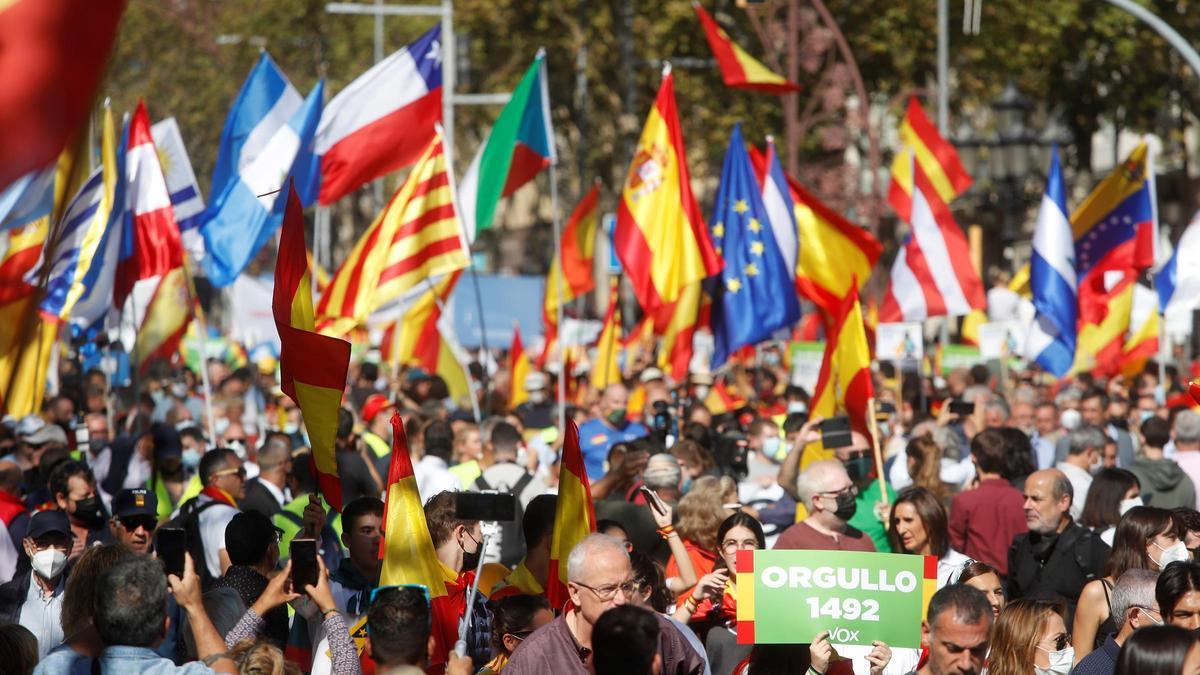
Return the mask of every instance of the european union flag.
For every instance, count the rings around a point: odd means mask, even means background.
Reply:
[[[789,269],[773,235],[756,177],[746,151],[739,123],[734,127],[724,162],[710,233],[717,251],[726,261],[721,275],[710,280],[709,288],[713,297],[712,326],[715,344],[711,368],[718,368],[736,349],[768,339],[775,330],[793,325],[801,317],[794,283],[794,270]]]

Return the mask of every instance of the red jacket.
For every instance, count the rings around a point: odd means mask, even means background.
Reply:
[[[1007,575],[1008,552],[1015,536],[1028,531],[1023,508],[1024,500],[1023,494],[1004,479],[993,478],[983,480],[977,488],[957,494],[951,502],[949,522],[949,534],[952,547],[973,559],[993,566],[1003,575]]]

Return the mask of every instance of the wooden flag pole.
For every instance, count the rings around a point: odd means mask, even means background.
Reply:
[[[872,439],[872,447],[877,474],[877,479],[880,490],[880,499],[885,506],[889,504],[884,473],[884,466],[878,424],[876,416],[876,398],[870,397],[867,404],[868,423]]]

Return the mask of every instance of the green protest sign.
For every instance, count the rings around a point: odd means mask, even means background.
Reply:
[[[915,648],[920,646],[920,625],[929,601],[937,587],[937,558],[932,556],[831,551],[756,550],[739,552],[737,560],[737,628],[739,644],[774,644],[805,643],[822,630],[829,630],[831,643],[851,645],[870,645],[873,640],[882,640],[892,647]]]

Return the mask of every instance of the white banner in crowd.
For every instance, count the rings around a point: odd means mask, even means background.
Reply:
[[[876,328],[876,360],[881,361],[904,362],[919,361],[924,357],[924,342],[922,326],[921,322],[902,322],[900,323],[879,323]]]
[[[239,276],[227,291],[227,299],[230,304],[231,316],[235,317],[231,327],[231,338],[245,345],[248,351],[263,344],[271,345],[277,354],[281,346],[272,311],[273,285],[273,277],[268,275],[254,277],[244,274]]]
[[[1002,321],[983,324],[979,327],[979,348],[981,357],[985,359],[1001,359],[1023,354],[1025,333],[1017,321]]]

